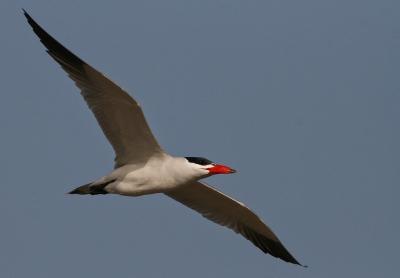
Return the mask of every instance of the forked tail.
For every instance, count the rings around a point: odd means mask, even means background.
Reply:
[[[105,188],[106,186],[116,181],[116,179],[114,179],[100,184],[92,185],[96,182],[89,183],[82,186],[78,187],[67,194],[72,194],[87,195],[85,194],[97,195],[101,194],[104,195],[110,193],[105,190]]]
[[[67,193],[70,194],[76,194],[83,195],[90,194],[90,185],[93,183],[90,183],[83,185]]]

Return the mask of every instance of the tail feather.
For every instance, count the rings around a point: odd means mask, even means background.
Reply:
[[[90,183],[83,185],[67,193],[70,194],[76,194],[83,195],[90,194],[90,185],[93,183]]]

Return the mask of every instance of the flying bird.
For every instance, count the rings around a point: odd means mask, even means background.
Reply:
[[[164,152],[154,136],[137,101],[110,79],[82,60],[58,42],[43,29],[23,10],[24,14],[33,30],[47,49],[47,53],[55,60],[75,83],[89,108],[93,113],[104,134],[112,146],[116,154],[114,171],[95,181],[76,188],[68,193],[81,195],[116,194],[127,196],[139,196],[147,194],[162,193],[171,198],[196,211],[204,217],[241,235],[264,252],[290,263],[301,265],[288,251],[269,227],[251,210],[245,205],[199,180],[217,174],[227,174],[236,173],[236,170],[201,157],[173,157]]]

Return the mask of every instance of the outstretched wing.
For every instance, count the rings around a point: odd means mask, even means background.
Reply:
[[[209,220],[233,230],[252,242],[257,247],[261,249],[264,253],[268,253],[287,262],[295,264],[301,265],[288,251],[269,227],[252,211],[244,204],[226,195],[212,187],[202,182],[197,181],[188,185],[166,192],[165,195],[200,213],[204,217]]]
[[[47,49],[48,54],[65,70],[81,91],[82,96],[93,113],[103,132],[115,151],[115,169],[125,164],[145,162],[152,156],[158,155],[162,156],[166,155],[152,133],[148,125],[139,103],[120,87],[110,79],[86,63],[62,45],[52,37],[35,22],[24,10],[24,13],[33,30]]]

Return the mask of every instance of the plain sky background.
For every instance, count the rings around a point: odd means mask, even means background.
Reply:
[[[0,196],[0,277],[398,277],[400,270],[400,16],[400,1],[71,1],[3,1],[0,11],[0,158],[2,190]],[[115,81],[139,101],[158,141],[169,154],[176,156],[202,156],[238,170],[238,175],[208,177],[206,182],[248,205],[269,225],[296,259],[310,267],[305,269],[266,255],[242,237],[203,218],[198,214],[163,195],[134,198],[115,196],[70,196],[65,193],[78,186],[95,180],[112,170],[114,153],[72,81],[48,55],[24,17],[22,6],[44,29],[81,58]]]

